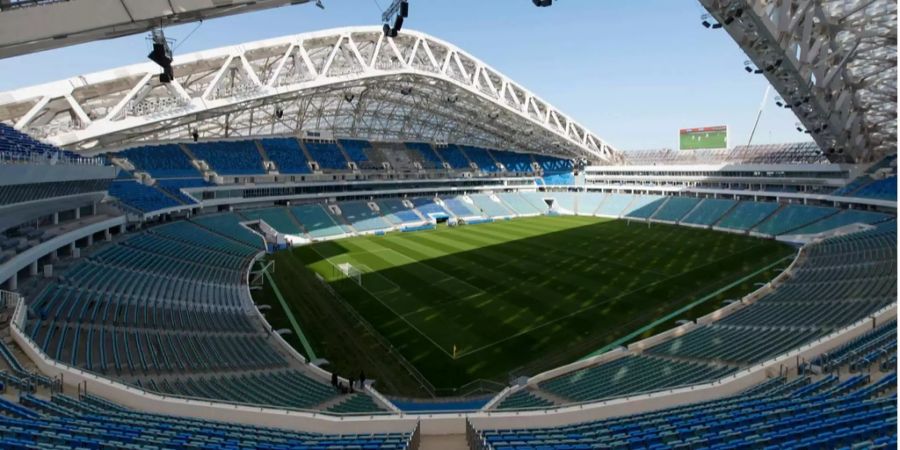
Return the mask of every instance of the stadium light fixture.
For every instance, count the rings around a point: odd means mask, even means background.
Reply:
[[[384,36],[396,37],[401,29],[405,18],[408,17],[409,7],[408,0],[393,0],[390,6],[382,13],[383,30]],[[393,19],[393,25],[390,24]]]
[[[552,6],[553,2],[553,0],[532,0],[533,4],[538,7],[547,7]]]
[[[711,15],[707,14],[703,14],[702,16],[701,14],[701,23],[705,28],[712,29],[718,29],[722,28],[722,24],[717,22],[714,23],[709,20]]]
[[[152,42],[152,51],[146,56],[158,65],[163,69],[163,73],[158,76],[161,83],[170,83],[174,78],[174,71],[172,67],[173,57],[173,53],[168,41],[165,36],[162,28],[158,28],[151,31],[150,38]]]

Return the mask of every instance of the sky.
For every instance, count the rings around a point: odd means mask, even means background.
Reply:
[[[529,0],[410,0],[410,15],[403,25],[451,42],[526,87],[618,149],[677,148],[678,129],[719,125],[729,126],[729,146],[747,143],[768,83],[762,76],[744,72],[745,55],[724,30],[709,30],[700,25],[703,8],[696,0],[557,0],[552,7],[538,8]],[[360,25],[380,25],[381,7],[389,5],[389,0],[322,0],[326,8],[322,10],[310,3],[206,21],[201,25],[189,24],[165,29],[168,37],[176,39],[175,63],[179,54],[327,28]],[[0,92],[144,61],[150,46],[144,34],[80,45],[0,60]],[[796,118],[790,111],[775,106],[773,90],[765,104],[753,144],[810,140],[795,129]]]

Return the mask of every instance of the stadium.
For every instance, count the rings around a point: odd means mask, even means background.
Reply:
[[[679,129],[678,148],[620,149],[528,87],[451,42],[417,29],[408,9],[427,8],[426,2],[397,0],[384,12],[383,25],[330,28],[173,55],[165,28],[228,16],[234,21],[266,9],[315,11],[309,1],[198,1],[174,8],[169,2],[0,0],[0,58],[12,58],[151,31],[151,61],[0,91],[0,448],[432,449],[897,448],[897,235],[896,2],[884,1],[701,0],[702,25],[745,53],[747,76],[764,77],[778,105],[796,117],[799,138],[795,142],[737,144],[728,125]],[[536,6],[579,8],[576,2],[533,1]]]

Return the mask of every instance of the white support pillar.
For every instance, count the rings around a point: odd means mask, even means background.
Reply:
[[[112,237],[112,235],[110,229],[106,229],[105,231],[104,229],[104,238],[107,242],[111,241]]]
[[[53,225],[58,225],[59,223],[59,212],[54,212],[52,216],[52,221]]]
[[[75,255],[77,248],[76,242],[74,241],[69,244],[69,252],[70,256],[71,256]]]
[[[49,253],[51,263],[52,262],[55,262],[59,260],[59,251],[60,250],[56,249]]]
[[[11,278],[7,281],[7,289],[10,291],[17,291],[18,286],[17,283],[17,277],[18,277],[17,273],[14,273]]]
[[[81,208],[76,208],[75,210],[74,208],[75,220],[81,219],[80,218],[81,214],[80,209]]]
[[[125,224],[121,224],[120,226],[119,224],[119,233],[121,234],[125,234],[126,232],[126,226]]]
[[[88,235],[87,238],[87,247],[93,246],[94,242],[93,235]]]
[[[39,273],[39,267],[37,259],[30,264],[30,270],[29,272],[30,276],[34,277],[38,275]]]

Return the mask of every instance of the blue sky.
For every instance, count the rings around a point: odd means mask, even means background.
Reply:
[[[746,143],[768,82],[762,76],[744,73],[745,55],[723,30],[707,30],[700,25],[700,16],[706,11],[694,0],[559,0],[550,8],[535,8],[529,0],[411,0],[410,17],[405,25],[452,42],[524,85],[620,149],[676,148],[678,128],[717,125],[730,126],[730,145]],[[179,40],[176,54],[332,27],[380,24],[380,9],[390,0],[324,0],[325,11],[308,4],[207,21],[186,41],[179,41],[196,27],[192,24],[167,29],[168,36]],[[0,92],[142,61],[150,48],[144,34],[0,60]],[[766,104],[754,143],[791,142],[809,139],[795,130],[796,117],[774,104],[774,90]]]

